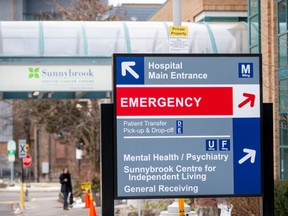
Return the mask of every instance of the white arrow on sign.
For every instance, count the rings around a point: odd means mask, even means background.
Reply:
[[[122,76],[126,76],[127,72],[128,71],[134,78],[138,79],[139,77],[139,76],[131,67],[131,66],[135,66],[136,64],[136,62],[134,61],[128,61],[130,62],[126,61],[128,62],[122,62],[121,64]]]
[[[250,158],[251,158],[250,161],[252,163],[256,162],[255,161],[256,155],[256,151],[252,149],[250,149],[244,148],[243,151],[245,153],[247,153],[244,157],[239,160],[238,163],[241,164],[243,163]]]

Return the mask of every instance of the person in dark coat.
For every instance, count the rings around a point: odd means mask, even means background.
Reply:
[[[69,193],[72,193],[72,187],[71,178],[71,174],[69,172],[68,168],[64,168],[62,173],[59,178],[61,185],[61,193],[63,193],[64,200],[63,203],[63,209],[65,210],[69,210],[68,207],[68,201],[67,201]]]

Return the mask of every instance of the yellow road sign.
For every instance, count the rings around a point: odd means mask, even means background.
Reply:
[[[90,191],[91,187],[91,183],[89,182],[82,182],[81,184],[81,188],[82,190],[89,189]]]
[[[28,144],[26,144],[26,153],[28,153],[30,149],[29,147],[31,146]]]

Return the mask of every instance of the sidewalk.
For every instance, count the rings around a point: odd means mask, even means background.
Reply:
[[[69,211],[64,211],[63,208],[63,204],[58,201],[58,198],[54,198],[49,197],[51,198],[38,198],[25,203],[25,208],[21,216],[40,216],[38,215],[45,216],[89,216],[89,209],[82,208],[84,207],[84,205],[78,204],[76,203],[73,208],[70,208]],[[97,216],[100,216],[100,208],[97,208]]]
[[[30,201],[25,201],[24,205],[24,209],[20,208],[20,203],[15,201],[14,206],[10,204],[0,206],[0,215],[7,216],[13,215],[22,216],[82,216],[89,216],[89,209],[84,207],[85,205],[80,198],[76,199],[73,205],[68,211],[63,211],[63,204],[58,201],[58,196],[51,197],[42,197],[32,198],[28,200]],[[59,183],[31,183],[28,188],[29,194],[32,192],[40,192],[39,194],[47,192],[59,192],[60,188]],[[0,192],[20,192],[20,184],[16,184],[13,186],[9,186],[5,188],[0,188]],[[101,207],[96,207],[97,216],[101,216]],[[26,189],[26,183],[24,186],[24,192]]]
[[[0,205],[0,215],[10,216],[14,216],[13,209],[13,204],[7,203],[3,204],[2,202]]]

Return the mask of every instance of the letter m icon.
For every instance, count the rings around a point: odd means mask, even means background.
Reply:
[[[253,63],[239,63],[238,66],[238,70],[239,78],[253,78]]]

